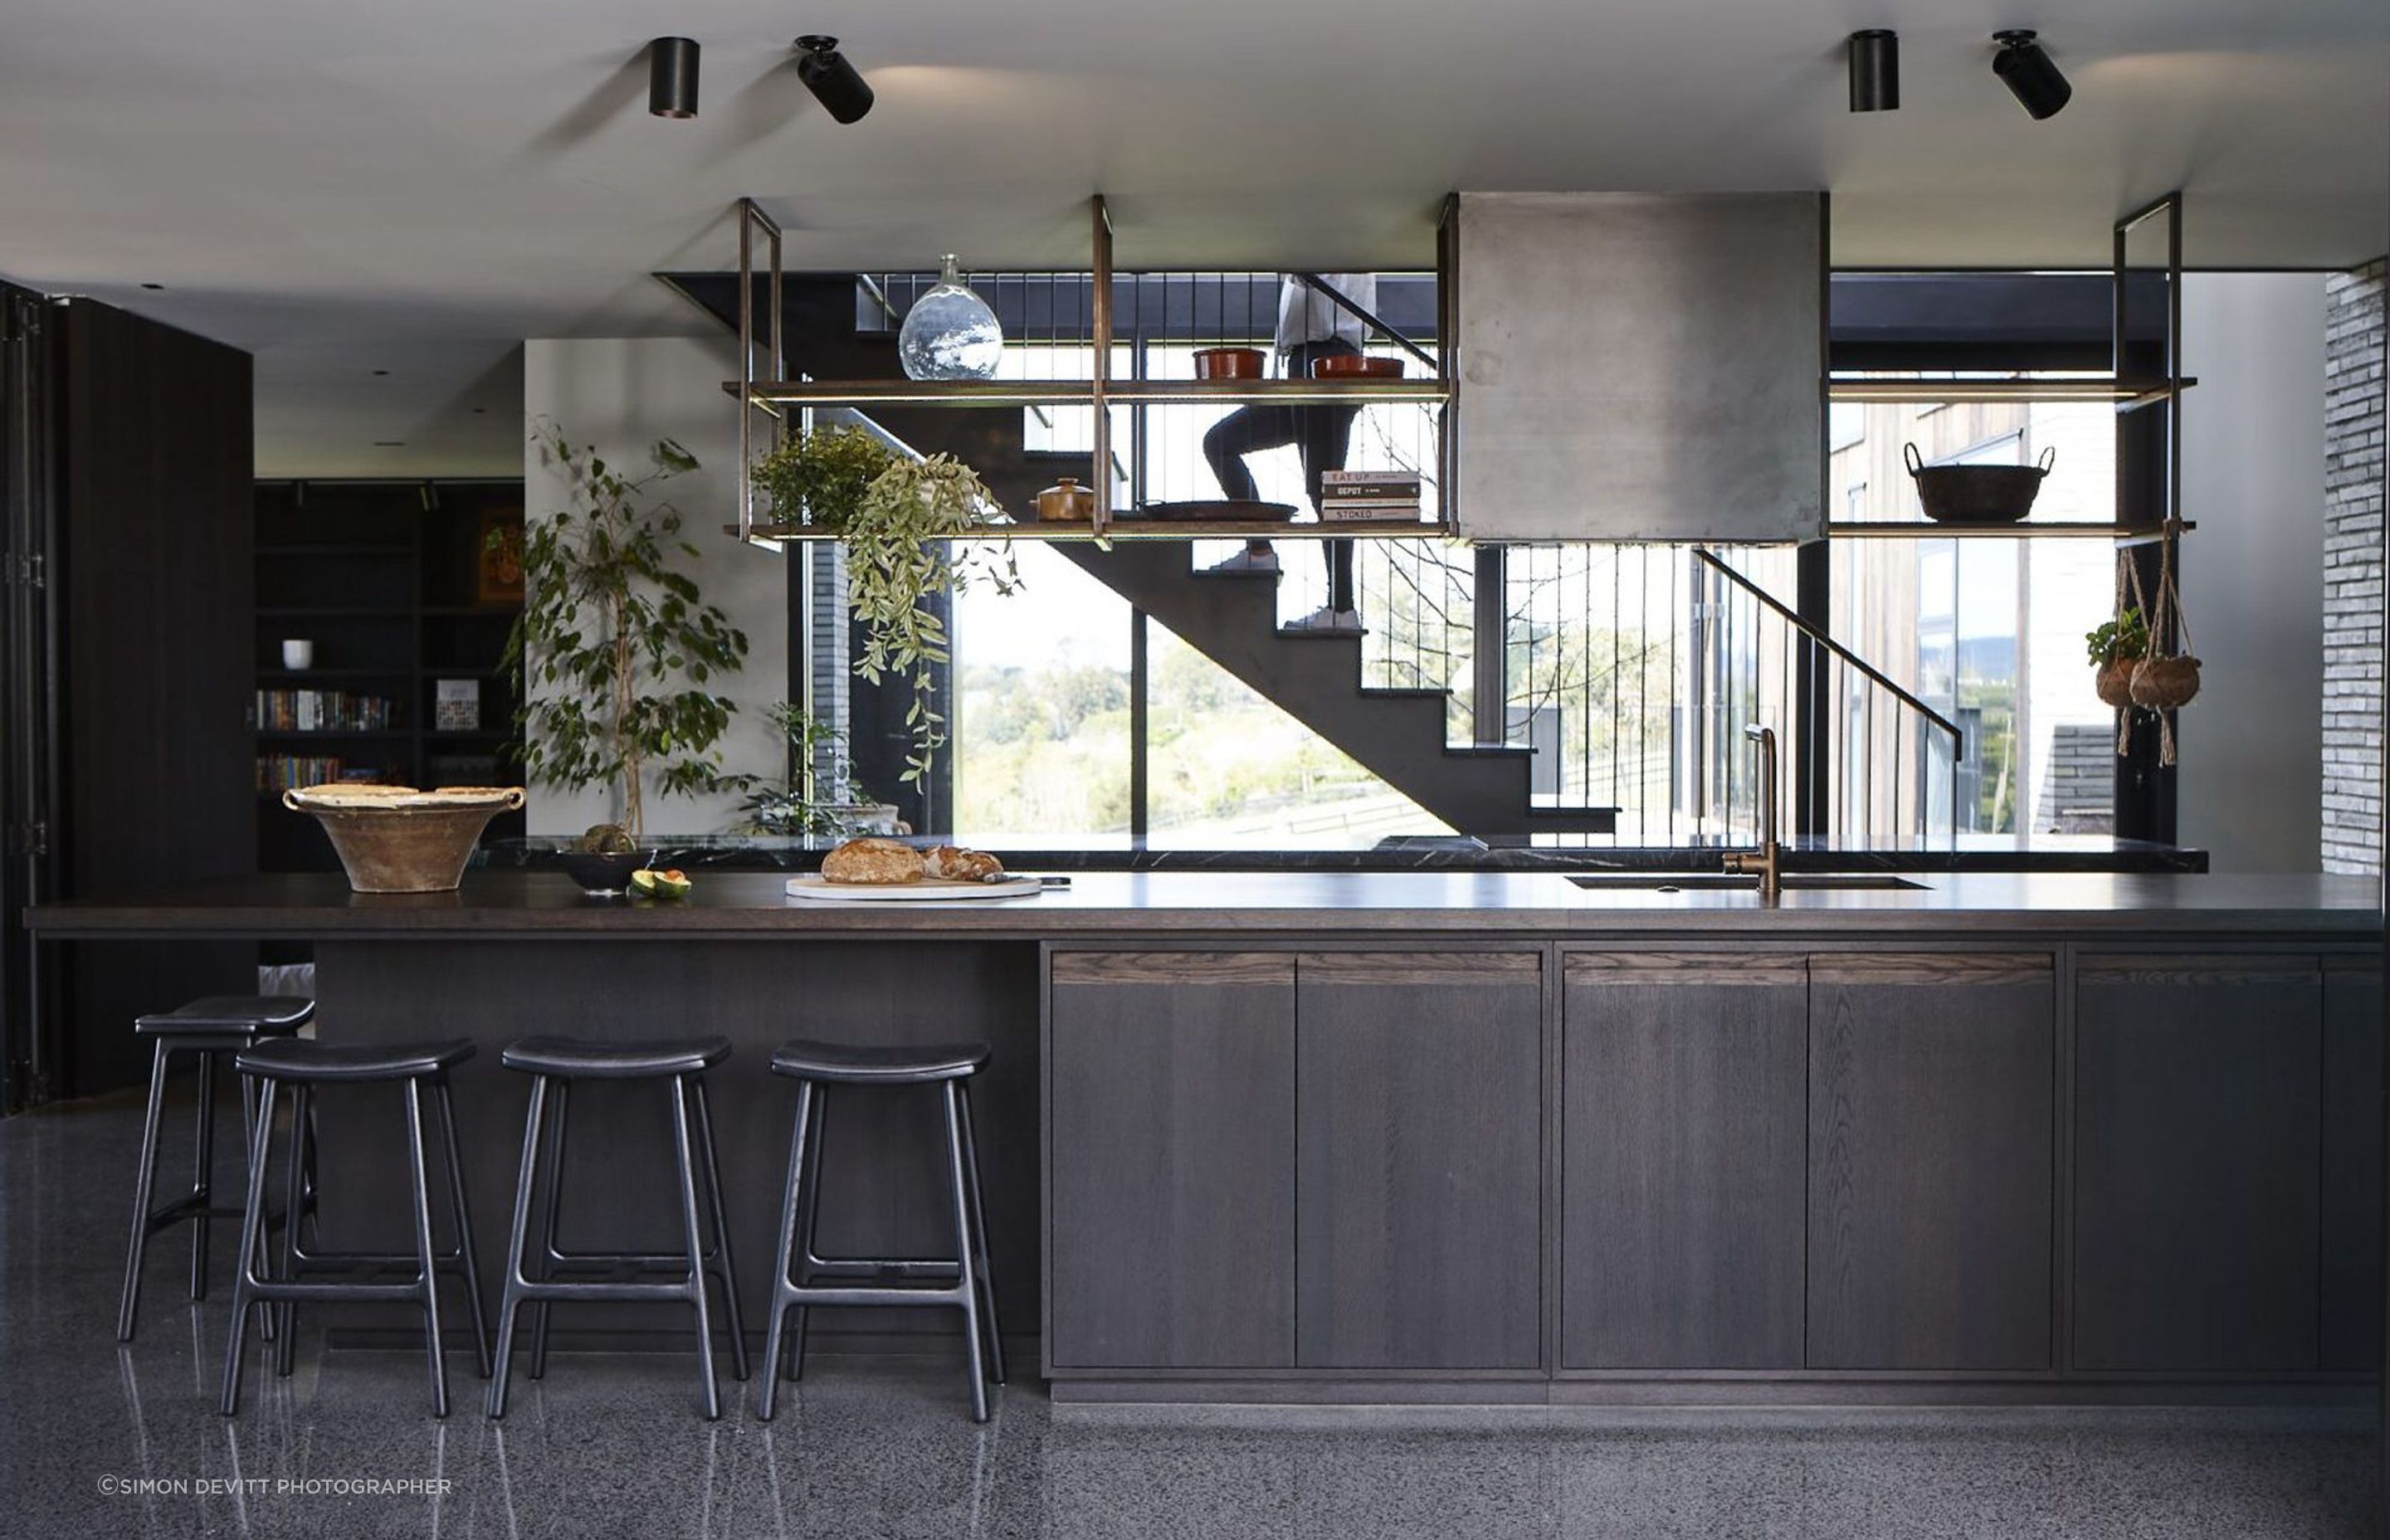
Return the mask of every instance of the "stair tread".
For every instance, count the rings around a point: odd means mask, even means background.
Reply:
[[[1447,699],[1451,693],[1450,689],[1429,687],[1373,687],[1362,686],[1359,691],[1363,698],[1377,699]]]
[[[1312,641],[1342,641],[1358,644],[1368,633],[1366,629],[1341,631],[1279,626],[1276,632],[1280,637],[1291,640]]]
[[[1531,757],[1536,751],[1527,747],[1495,744],[1477,744],[1458,745],[1446,744],[1442,751],[1448,756],[1495,759],[1515,757]]]

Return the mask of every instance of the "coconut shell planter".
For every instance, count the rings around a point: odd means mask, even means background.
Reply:
[[[2146,710],[2161,712],[2175,710],[2190,702],[2199,693],[2201,661],[2192,656],[2145,659],[2132,667],[2129,690],[2130,702]]]
[[[2134,673],[2139,665],[2139,660],[2119,659],[2099,666],[2096,672],[2095,687],[2098,697],[2102,703],[2114,709],[2126,709],[2133,704],[2132,685]]]

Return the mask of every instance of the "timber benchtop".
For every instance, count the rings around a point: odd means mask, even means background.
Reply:
[[[462,939],[551,936],[565,939],[877,938],[1062,940],[1209,934],[1266,934],[1329,939],[1408,932],[1516,938],[1730,933],[1766,935],[2047,933],[2268,934],[2365,941],[2382,935],[2381,882],[2361,877],[2048,873],[1924,873],[1917,889],[1789,891],[1771,907],[1749,891],[1585,891],[1559,874],[1503,872],[1074,873],[1070,886],[1023,899],[916,904],[826,904],[785,898],[781,874],[700,872],[692,897],[675,903],[587,899],[559,872],[472,871],[458,892],[414,895],[353,895],[340,874],[270,874],[130,895],[45,904],[29,911],[28,928],[53,939],[204,937]]]

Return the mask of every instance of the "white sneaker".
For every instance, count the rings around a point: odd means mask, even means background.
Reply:
[[[1360,634],[1363,628],[1356,611],[1352,610],[1332,610],[1325,606],[1289,624],[1288,630],[1313,632]]]
[[[1279,558],[1274,549],[1266,549],[1256,552],[1249,547],[1211,567],[1210,571],[1221,573],[1259,573],[1275,574],[1280,571]]]

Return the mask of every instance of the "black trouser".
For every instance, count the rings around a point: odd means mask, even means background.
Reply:
[[[1258,499],[1257,486],[1243,461],[1244,456],[1289,445],[1298,448],[1306,491],[1316,510],[1321,505],[1324,472],[1344,468],[1357,406],[1333,405],[1248,404],[1221,419],[1204,435],[1203,451],[1227,498],[1250,501]],[[1355,610],[1353,545],[1349,540],[1321,541],[1329,569],[1329,607],[1333,610]],[[1286,355],[1286,379],[1308,379],[1312,360],[1326,356],[1352,356],[1361,351],[1350,342],[1341,339],[1303,344]]]

